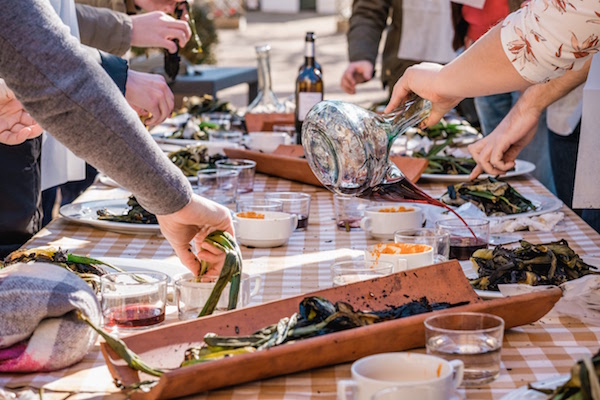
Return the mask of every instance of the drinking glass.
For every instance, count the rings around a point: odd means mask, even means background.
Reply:
[[[227,159],[225,160],[218,160],[215,164],[217,170],[235,170],[239,172],[237,193],[245,193],[253,191],[254,182],[256,166],[256,162],[252,160],[238,159]]]
[[[298,219],[298,224],[296,230],[305,230],[308,226],[311,198],[310,194],[299,192],[269,192],[265,194],[265,199],[275,200],[280,201],[283,205],[283,212],[297,215]]]
[[[223,205],[235,203],[237,198],[237,192],[239,171],[235,170],[228,170],[206,169],[198,172],[198,194],[203,197],[207,198]]]
[[[394,266],[391,262],[377,261],[351,260],[353,261],[342,261],[334,263],[331,267],[331,273],[333,284],[333,286],[341,286],[347,284],[365,280],[372,279],[392,274],[394,271]]]
[[[232,143],[241,144],[242,139],[242,135],[243,135],[241,131],[224,131],[217,130],[211,132],[209,136],[209,142],[228,142]]]
[[[167,299],[167,291],[168,275],[158,272],[142,271],[138,272],[112,273],[101,276],[100,281],[101,305],[104,327],[115,332],[143,329],[159,324],[165,320],[165,307]]]
[[[477,218],[465,218],[466,225],[457,218],[453,218],[436,221],[436,228],[442,229],[450,234],[449,245],[449,259],[468,260],[475,251],[483,248],[487,248],[489,240],[489,220]]]
[[[215,282],[196,282],[192,273],[184,273],[177,277],[174,284],[175,294],[175,299],[178,309],[178,316],[180,320],[185,320],[194,319],[198,317],[210,295],[215,285]],[[261,286],[262,280],[260,275],[251,276],[245,273],[242,273],[238,295],[238,302],[236,308],[241,308],[247,306],[251,298],[257,294]],[[219,299],[215,309],[215,313],[227,311],[230,286],[228,282]]]
[[[463,386],[476,386],[491,382],[498,377],[500,370],[500,354],[502,346],[504,327],[504,320],[494,315],[482,313],[445,313],[429,317],[425,321],[426,347],[429,354],[439,356],[448,360],[458,359],[464,362],[464,371]]]
[[[296,143],[296,135],[297,135],[295,126],[293,125],[274,124],[272,130],[273,128],[273,132],[285,133],[289,135],[291,139],[291,143]]]
[[[259,213],[263,213],[268,211],[283,212],[284,210],[284,204],[280,201],[268,199],[247,199],[245,200],[241,200],[237,202],[237,212],[242,212],[253,211]]]
[[[438,263],[446,261],[449,259],[449,246],[450,234],[446,231],[439,228],[418,228],[420,229],[401,230],[394,232],[394,239],[395,243],[423,244],[431,246],[433,248],[434,258],[434,263]]]
[[[344,229],[348,231],[355,229],[360,229],[360,222],[364,215],[364,211],[368,207],[370,202],[366,200],[354,197],[335,194],[334,197],[334,207],[336,224],[339,229]]]

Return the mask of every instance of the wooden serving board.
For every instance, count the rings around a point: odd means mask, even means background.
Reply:
[[[506,329],[534,322],[546,314],[562,295],[561,289],[553,288],[539,292],[487,301],[483,301],[474,293],[457,260],[374,279],[322,290],[309,294],[271,302],[256,306],[153,329],[126,337],[122,340],[147,363],[153,367],[169,369],[148,392],[134,393],[132,397],[142,399],[167,399],[320,367],[351,361],[376,353],[407,350],[424,346],[425,340],[423,320],[435,313],[468,311],[492,313],[504,318]],[[308,295],[324,297],[333,302],[344,301],[361,310],[378,310],[402,305],[425,296],[431,302],[469,303],[462,306],[380,323],[289,343],[266,350],[180,368],[186,348],[200,345],[205,334],[211,332],[229,336],[250,334],[298,311],[299,302]],[[112,376],[127,386],[142,381],[159,379],[132,370],[103,342],[101,348]]]
[[[322,186],[310,168],[308,162],[304,157],[304,152],[302,146],[298,145],[280,145],[274,153],[265,153],[249,150],[228,148],[224,150],[226,155],[231,158],[251,159],[257,163],[256,170],[262,173],[317,186]],[[416,182],[427,167],[428,163],[426,159],[398,156],[393,156],[391,159],[411,182]]]

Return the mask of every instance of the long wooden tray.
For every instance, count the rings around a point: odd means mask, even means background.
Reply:
[[[351,361],[375,353],[405,350],[425,346],[423,320],[434,313],[428,313],[302,340],[266,350],[215,361],[179,368],[187,348],[200,345],[205,334],[211,332],[223,335],[243,335],[252,333],[296,312],[300,301],[308,295],[302,295],[257,306],[149,330],[123,339],[130,348],[149,364],[155,367],[169,369],[149,392],[133,394],[136,398],[145,399],[172,398],[329,365]],[[424,296],[431,302],[469,303],[466,305],[435,312],[462,311],[487,312],[504,318],[507,329],[536,321],[548,312],[562,295],[560,289],[554,288],[545,291],[487,301],[483,301],[475,294],[456,260],[411,271],[403,272],[380,278],[314,292],[309,295],[323,296],[331,301],[344,301],[361,310],[375,310],[401,305]],[[129,368],[106,344],[102,343],[102,351],[112,376],[126,385],[157,378],[141,374]]]
[[[275,153],[265,153],[249,150],[228,148],[224,150],[227,156],[231,158],[251,159],[257,163],[256,170],[262,173],[317,186],[322,186],[310,168],[307,161],[303,156],[304,154],[301,146],[297,145],[291,146],[280,145]],[[427,160],[417,158],[398,156],[390,158],[406,176],[411,182],[416,182],[427,167]]]

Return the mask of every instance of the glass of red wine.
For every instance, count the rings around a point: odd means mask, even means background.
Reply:
[[[296,230],[304,230],[307,228],[311,201],[311,195],[307,193],[297,192],[267,192],[265,195],[265,199],[279,201],[283,204],[283,212],[297,215],[298,219],[298,224]]]
[[[435,227],[441,229],[450,233],[450,250],[449,255],[450,259],[468,260],[475,251],[483,248],[487,248],[489,241],[489,220],[478,218],[464,218],[464,222],[457,218],[438,220]]]
[[[107,329],[116,333],[144,329],[154,326],[163,322],[165,318],[165,308],[167,300],[167,292],[168,276],[164,273],[149,271],[142,271],[138,272],[112,273],[101,276],[101,305],[103,317],[103,326]]]

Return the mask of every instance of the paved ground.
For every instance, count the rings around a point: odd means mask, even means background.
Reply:
[[[274,90],[280,99],[293,95],[296,75],[299,67],[303,62],[304,40],[306,31],[313,31],[317,34],[316,51],[317,59],[324,69],[325,98],[346,100],[365,106],[377,101],[385,100],[386,92],[382,87],[378,76],[372,81],[362,85],[356,95],[347,95],[340,87],[340,79],[348,64],[347,53],[347,43],[345,34],[336,32],[336,17],[320,15],[313,13],[285,14],[270,14],[259,12],[249,12],[247,16],[247,25],[245,30],[230,30],[222,29],[218,31],[220,43],[217,48],[218,66],[255,66],[256,62],[254,46],[266,43],[271,44],[271,67]],[[246,88],[242,85],[220,92],[220,97],[233,102],[238,108],[246,105]]]

